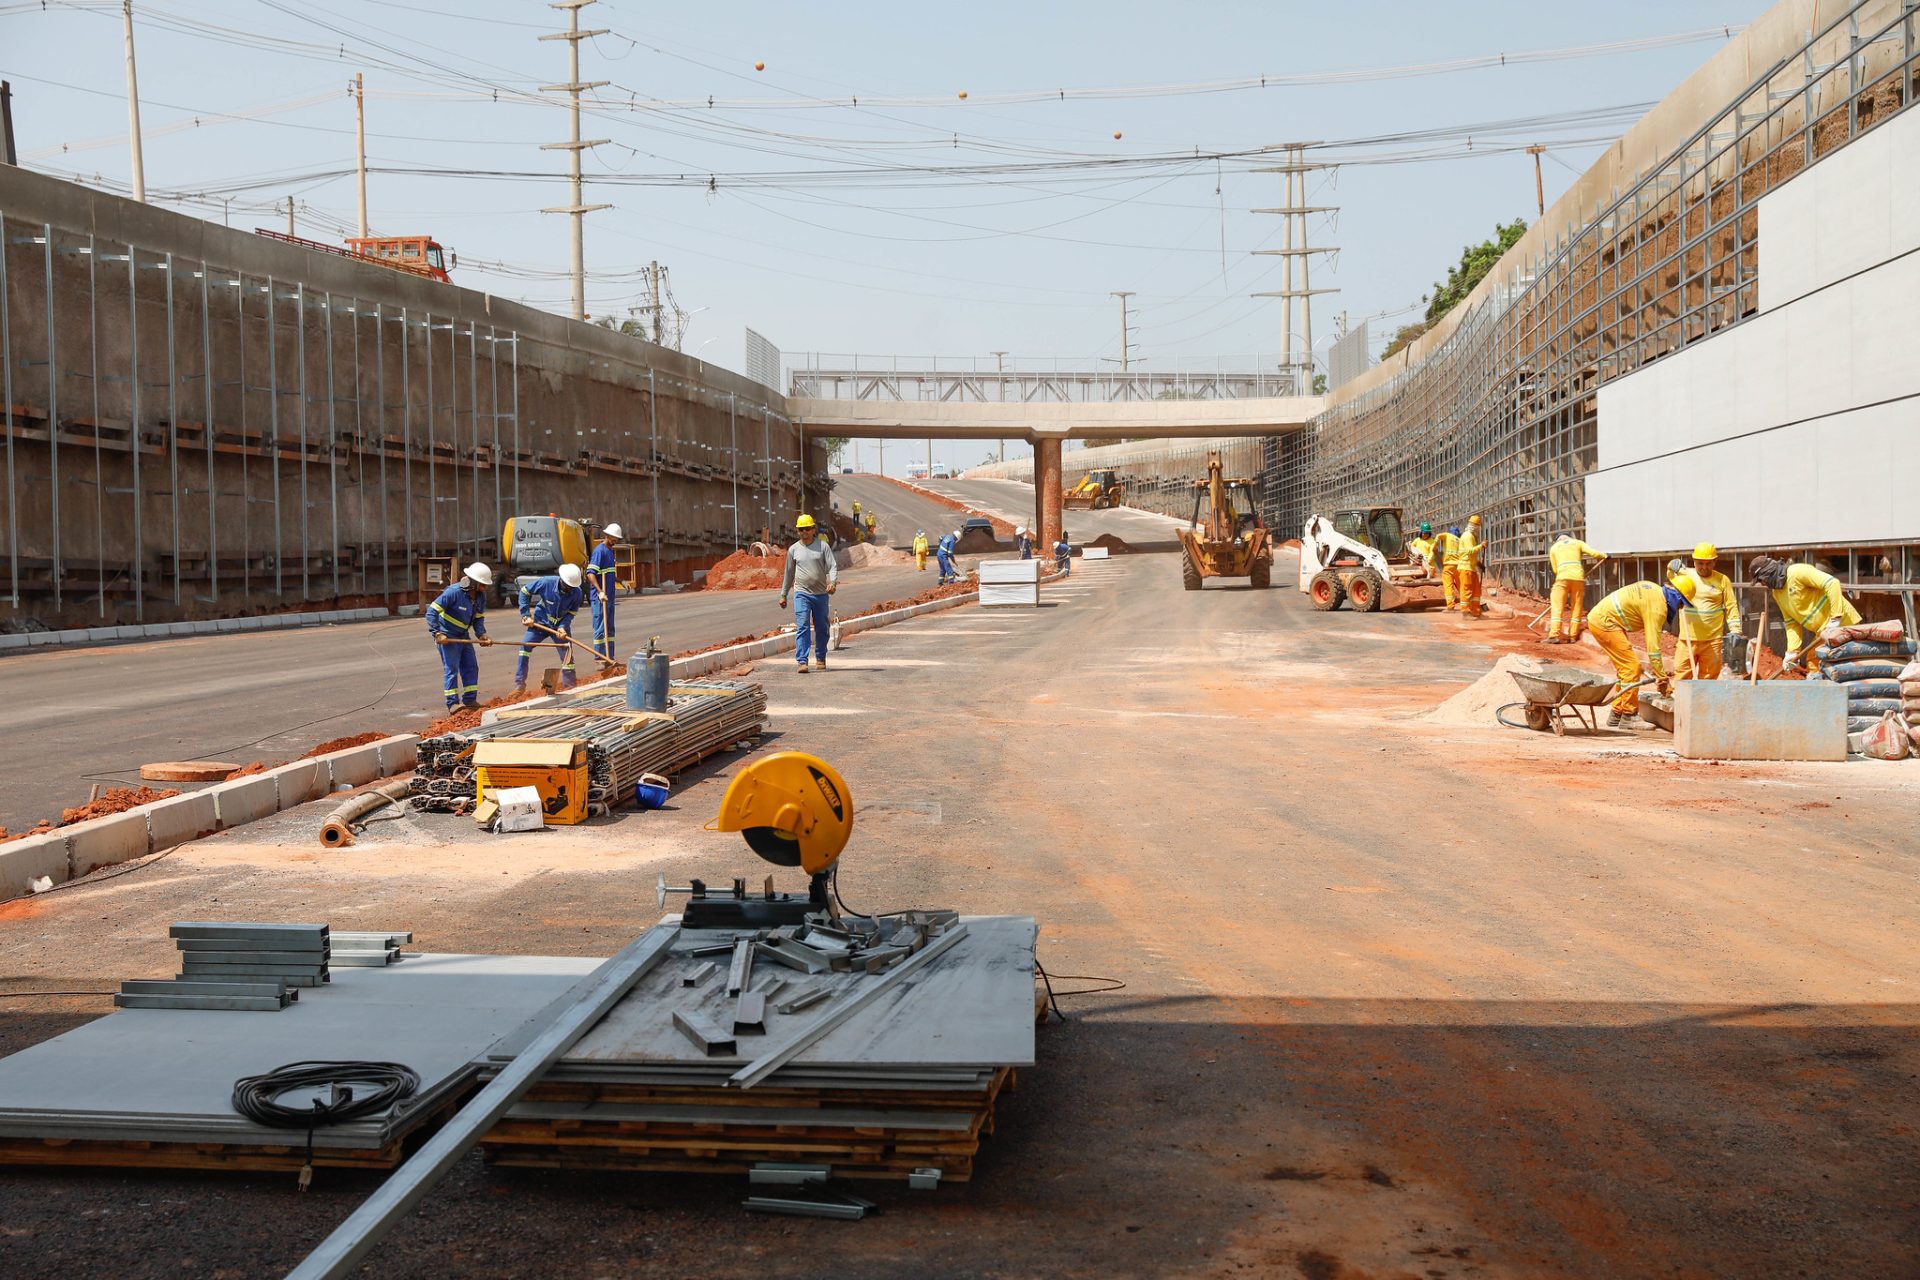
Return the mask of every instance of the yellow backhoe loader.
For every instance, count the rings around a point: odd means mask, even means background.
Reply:
[[[1262,523],[1257,511],[1255,482],[1249,479],[1225,479],[1219,453],[1210,453],[1207,480],[1195,482],[1195,503],[1189,526],[1177,531],[1184,551],[1182,570],[1185,589],[1200,590],[1204,579],[1215,577],[1248,577],[1253,588],[1269,588],[1273,558],[1270,532]]]

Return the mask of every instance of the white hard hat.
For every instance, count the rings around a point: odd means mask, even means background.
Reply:
[[[604,528],[603,532],[605,537],[616,539],[623,537],[623,531],[621,527],[618,523],[611,523]]]
[[[1028,532],[1025,526],[1020,526],[1016,528],[1016,536],[1024,536]]]
[[[492,571],[485,563],[476,561],[468,566],[464,571],[464,576],[484,586],[492,586],[494,581]]]
[[[558,574],[561,581],[570,587],[578,588],[582,581],[582,572],[579,567],[570,563],[561,565]]]

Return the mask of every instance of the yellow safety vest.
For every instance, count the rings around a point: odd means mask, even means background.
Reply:
[[[1550,564],[1554,571],[1556,581],[1585,581],[1585,559],[1605,560],[1605,555],[1579,540],[1570,537],[1553,543],[1549,551]]]

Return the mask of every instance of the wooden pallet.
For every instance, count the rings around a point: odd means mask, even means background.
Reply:
[[[0,1138],[0,1166],[73,1166],[248,1171],[298,1171],[307,1161],[304,1140],[294,1146],[261,1146],[242,1144]],[[396,1142],[379,1149],[337,1149],[316,1147],[313,1153],[313,1166],[387,1170],[396,1167],[405,1156],[405,1142]]]

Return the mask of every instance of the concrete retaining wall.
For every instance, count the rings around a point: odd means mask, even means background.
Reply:
[[[0,844],[0,900],[27,895],[33,880],[44,876],[57,885],[96,870],[164,851],[214,831],[234,828],[325,796],[413,768],[419,736],[407,734],[308,759],[109,816],[61,828],[46,835]]]

